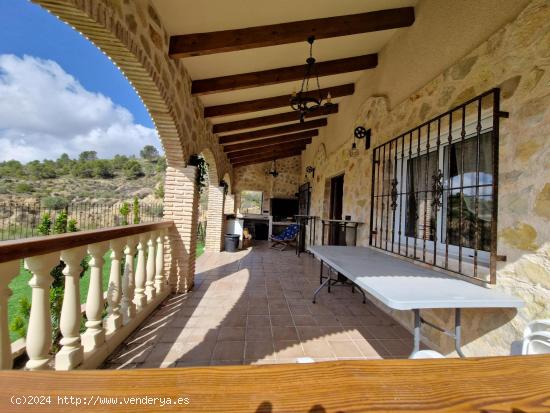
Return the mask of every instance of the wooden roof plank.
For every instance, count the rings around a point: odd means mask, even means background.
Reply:
[[[236,51],[305,41],[309,36],[313,35],[318,39],[323,39],[398,28],[411,26],[415,20],[414,7],[403,7],[342,16],[338,16],[291,22],[252,27],[211,32],[186,34],[170,36],[169,55],[173,58],[181,58]]]

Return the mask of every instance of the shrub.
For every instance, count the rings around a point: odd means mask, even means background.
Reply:
[[[50,214],[51,213],[48,212],[44,213],[41,219],[41,221],[37,229],[39,235],[50,235],[52,223]]]
[[[94,175],[97,177],[105,179],[110,179],[114,177],[115,176],[114,171],[114,169],[110,161],[106,160],[99,160],[94,162]]]
[[[120,209],[120,213],[122,217],[122,225],[128,225],[129,223],[128,218],[130,211],[130,207],[128,203],[126,202],[124,202]]]
[[[140,209],[138,197],[136,197],[138,196],[134,197],[133,206],[133,223],[135,224],[139,224],[140,222]]]
[[[68,221],[68,216],[66,211],[61,211],[57,216],[54,225],[54,233],[57,234],[67,233]]]
[[[164,191],[164,186],[162,182],[155,188],[155,189],[154,193],[156,198],[161,199],[165,198],[164,197],[165,192]]]
[[[15,185],[14,191],[17,193],[32,193],[34,190],[33,186],[30,184],[25,182],[21,182]]]
[[[69,202],[66,198],[58,196],[50,196],[42,199],[42,204],[45,208],[55,210],[60,210],[65,208],[68,206]]]
[[[67,232],[77,232],[78,230],[77,225],[77,221],[74,219],[69,219],[67,225]]]
[[[76,164],[75,164],[72,170],[72,174],[76,177],[87,178],[93,178],[95,173],[94,167],[92,162],[80,162]]]
[[[141,164],[136,160],[129,160],[126,164],[124,170],[125,176],[129,179],[136,179],[145,175],[144,174]]]

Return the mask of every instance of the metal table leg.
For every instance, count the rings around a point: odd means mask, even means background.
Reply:
[[[414,316],[414,339],[413,350],[411,354],[411,356],[413,355],[420,350],[421,328],[421,322],[420,311],[419,309],[415,309],[413,310]]]
[[[455,349],[457,353],[460,357],[465,357],[465,356],[461,349],[461,309],[456,307],[455,312],[455,330],[454,334],[455,344]]]
[[[313,303],[316,303],[316,297],[320,291],[321,291],[323,287],[329,283],[330,283],[331,280],[330,275],[315,291],[313,295]]]

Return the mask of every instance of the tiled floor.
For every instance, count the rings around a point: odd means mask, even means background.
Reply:
[[[334,287],[329,295],[325,289],[319,296],[317,304],[311,302],[312,293],[319,284],[319,263],[306,253],[298,258],[293,250],[281,252],[267,248],[267,244],[261,244],[250,250],[233,253],[205,254],[198,260],[195,288],[190,294],[169,297],[137,331],[124,342],[105,363],[104,368],[162,367],[227,364],[294,363],[305,357],[316,361],[348,359],[401,358],[411,353],[412,337],[407,331],[370,303],[363,304],[360,293],[352,294],[350,287]]]

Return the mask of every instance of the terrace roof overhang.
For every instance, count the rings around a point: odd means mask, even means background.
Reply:
[[[286,7],[278,2],[261,4],[261,13],[257,3],[239,3],[238,7],[250,6],[254,11],[238,12],[232,4],[218,2],[216,7],[197,3],[185,11],[175,2],[152,0],[157,12],[170,37],[169,57],[182,61],[192,79],[191,93],[200,100],[204,108],[203,116],[211,122],[213,132],[233,166],[245,164],[241,158],[230,153],[277,145],[277,150],[268,151],[273,159],[301,154],[297,148],[304,148],[328,125],[331,116],[337,114],[346,103],[346,97],[354,94],[356,81],[366,71],[376,70],[378,63],[378,53],[396,32],[414,24],[416,0],[393,0],[382,2],[328,2],[324,4],[311,3]],[[306,70],[305,58],[308,52],[307,37],[315,35],[315,65],[320,83],[320,93],[315,85],[309,89],[312,96],[320,94],[325,100],[330,93],[333,104],[306,114],[304,122],[300,123],[300,114],[289,107],[292,93],[300,89]],[[266,150],[246,158],[246,164],[266,161]]]

